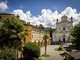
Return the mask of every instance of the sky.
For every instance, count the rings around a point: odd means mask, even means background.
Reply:
[[[15,15],[15,16],[18,15],[20,16],[20,19],[26,21],[26,23],[29,22],[31,22],[32,25],[37,25],[41,24],[46,27],[56,27],[56,20],[58,17],[59,21],[61,21],[61,17],[64,15],[68,16],[68,20],[70,20],[70,17],[73,17],[73,21],[74,21],[73,25],[76,25],[80,20],[80,6],[79,8],[80,4],[80,0],[0,0],[0,12],[9,13],[11,13]]]

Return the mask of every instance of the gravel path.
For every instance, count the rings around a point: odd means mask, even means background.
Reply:
[[[63,58],[60,54],[66,51],[58,51],[54,50],[54,49],[60,46],[58,45],[50,45],[48,46],[47,47],[47,54],[51,56],[47,57],[43,57],[42,55],[44,54],[44,47],[41,47],[41,57],[39,57],[43,60],[63,60]]]

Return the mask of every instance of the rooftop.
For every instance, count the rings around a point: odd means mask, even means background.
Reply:
[[[14,14],[6,13],[0,13],[0,15],[12,15]]]

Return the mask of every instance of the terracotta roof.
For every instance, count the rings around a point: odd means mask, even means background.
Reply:
[[[31,26],[35,28],[40,29],[46,31],[48,31],[48,29],[39,27],[40,26],[36,26],[29,24],[31,25],[25,24],[23,25],[30,26]]]

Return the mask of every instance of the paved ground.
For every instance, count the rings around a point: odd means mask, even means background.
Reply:
[[[53,50],[58,47],[60,46],[58,45],[50,45],[48,46],[47,47],[47,54],[51,56],[47,57],[43,57],[42,55],[44,54],[44,47],[41,47],[41,57],[39,57],[43,60],[63,60],[63,57],[60,55],[58,55],[62,53],[66,51],[59,51]]]

